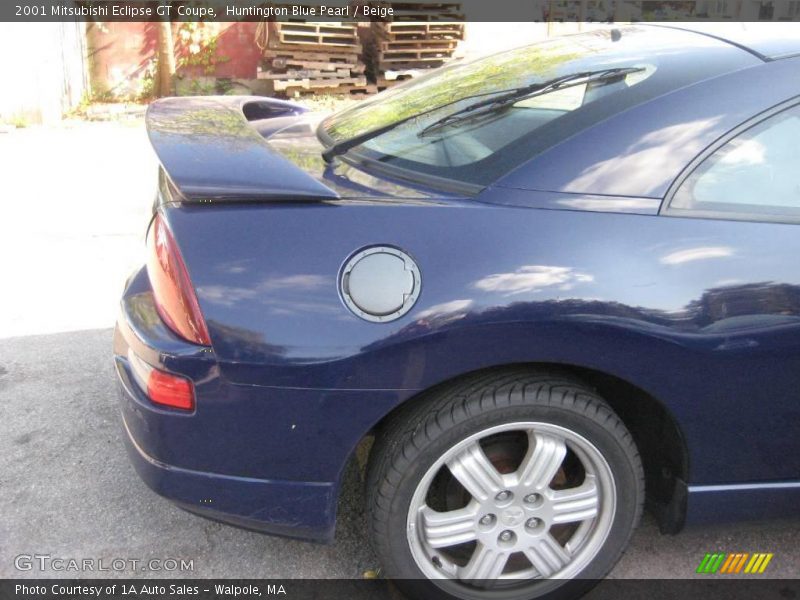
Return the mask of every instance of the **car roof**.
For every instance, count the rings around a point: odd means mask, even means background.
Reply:
[[[633,24],[625,26],[604,25],[582,33],[537,42],[471,61],[450,66],[393,89],[391,95],[380,95],[334,114],[322,122],[320,136],[326,146],[388,125],[435,106],[445,107],[456,97],[488,92],[488,85],[499,91],[530,85],[545,79],[617,66],[638,66],[646,75],[627,93],[600,97],[578,110],[568,111],[543,126],[521,131],[522,135],[509,135],[509,142],[484,156],[479,169],[471,162],[450,164],[445,160],[442,165],[398,157],[380,163],[381,168],[438,189],[442,186],[449,191],[475,193],[535,156],[597,124],[638,105],[696,83],[750,67],[764,66],[765,60],[725,40],[680,29]],[[351,155],[375,161],[382,151],[380,141]],[[419,123],[412,119],[404,130],[401,123],[394,139],[400,139]],[[371,108],[383,103],[371,114]]]
[[[800,101],[800,80],[796,77],[800,64],[800,56],[778,60],[770,60],[676,89],[637,105],[596,123],[534,157],[496,182],[497,186],[522,190],[535,190],[561,193],[642,198],[663,198],[672,182],[693,159],[727,133],[749,120],[782,103]]]
[[[739,22],[735,23],[682,23],[678,25],[668,25],[660,24],[655,26],[690,31],[725,41],[748,51],[758,56],[764,60],[773,60],[800,54],[800,23],[770,22],[752,23]]]

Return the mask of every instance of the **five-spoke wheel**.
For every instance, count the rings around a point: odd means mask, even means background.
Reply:
[[[428,577],[446,577],[472,581],[477,585],[495,585],[495,580],[543,577],[568,578],[577,573],[592,559],[603,543],[611,526],[616,497],[611,470],[597,448],[576,433],[548,423],[520,422],[492,427],[472,435],[446,452],[428,471],[418,485],[409,509],[407,535],[414,559]],[[460,485],[466,494],[451,496],[442,506],[436,487]],[[484,448],[492,449],[494,461],[490,460]]]
[[[561,376],[537,374],[518,369],[471,377],[421,398],[398,413],[377,436],[368,471],[368,507],[371,515],[373,544],[387,574],[415,598],[510,599],[539,597],[553,593],[568,598],[600,579],[615,565],[640,517],[644,495],[644,480],[641,462],[632,437],[610,406],[583,383]]]

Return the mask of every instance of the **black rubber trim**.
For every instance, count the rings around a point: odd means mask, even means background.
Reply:
[[[699,154],[689,163],[672,183],[667,191],[658,214],[671,217],[721,220],[795,224],[800,223],[800,215],[795,217],[783,214],[771,214],[763,212],[707,210],[675,208],[671,206],[672,201],[678,190],[692,173],[707,159],[723,146],[736,137],[773,116],[781,112],[800,105],[800,96],[796,96],[759,113],[723,135]]]

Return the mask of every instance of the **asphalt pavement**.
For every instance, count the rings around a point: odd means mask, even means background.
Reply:
[[[107,567],[120,558],[125,564],[123,569],[79,573],[84,577],[102,577],[357,578],[379,567],[367,541],[358,473],[350,473],[344,489],[336,543],[328,546],[271,537],[212,522],[186,513],[149,491],[128,463],[123,445],[111,355],[111,338],[117,298],[126,275],[143,260],[142,234],[147,211],[153,197],[155,164],[140,122],[128,123],[75,124],[55,129],[36,129],[0,134],[0,164],[5,165],[3,215],[0,221],[0,248],[3,283],[0,295],[0,577],[56,577],[75,574],[40,568],[33,555],[102,562]],[[612,578],[691,578],[705,552],[774,552],[768,572],[771,577],[797,577],[800,573],[800,517],[790,520],[724,525],[691,529],[676,536],[660,536],[652,519],[647,516]],[[163,570],[175,565],[168,560],[191,561],[191,569]],[[161,560],[161,570],[140,570],[151,559]]]

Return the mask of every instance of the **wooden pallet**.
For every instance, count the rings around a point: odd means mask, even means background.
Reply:
[[[271,49],[283,50],[296,48],[302,50],[318,52],[324,52],[327,50],[345,50],[352,53],[361,54],[362,50],[361,44],[346,42],[338,38],[323,38],[319,41],[301,37],[303,36],[285,35],[282,34],[276,38],[270,38],[267,46]]]
[[[256,36],[263,53],[263,61],[257,78],[272,81],[273,91],[287,95],[303,93],[344,93],[351,87],[366,85],[365,65],[361,57],[362,49],[356,25],[351,23],[329,22],[307,22],[289,21],[285,22],[264,22]]]
[[[364,63],[359,60],[359,56],[355,54],[340,54],[312,53],[277,51],[266,51],[264,55],[264,72],[259,74],[259,78],[271,79],[286,78],[298,78],[291,75],[293,71],[304,71],[326,73],[331,73],[337,76],[346,76],[363,74],[366,68]],[[299,78],[312,77],[317,75],[304,74]],[[342,75],[343,71],[347,75]]]
[[[460,3],[439,3],[385,2],[381,5],[391,6],[394,14],[390,22],[375,21],[371,23],[369,31],[371,38],[365,58],[368,68],[367,72],[374,80],[388,87],[400,80],[418,76],[422,71],[441,66],[452,57],[460,41],[464,39],[465,30]]]
[[[294,64],[303,63],[327,63],[341,65],[358,65],[360,56],[356,53],[333,50],[323,51],[310,51],[294,49],[266,49],[263,53],[264,59],[268,61],[284,60],[285,62],[294,61]]]
[[[352,74],[350,69],[341,69],[334,71],[328,71],[308,69],[288,69],[281,72],[263,72],[258,74],[259,79],[289,80],[308,79],[333,78],[338,78],[343,79],[350,78]]]
[[[441,39],[464,40],[464,25],[460,23],[444,23],[396,22],[386,23],[374,22],[373,30],[377,36],[390,41],[409,40]]]
[[[305,96],[328,95],[347,96],[356,98],[373,94],[386,89],[374,84],[365,84],[361,85],[345,85],[334,87],[308,89],[299,87],[293,88],[287,88],[284,92],[289,97],[300,98]]]
[[[340,88],[344,91],[344,88],[367,85],[366,77],[361,77],[339,78],[314,78],[292,79],[274,80],[274,90],[287,92],[299,90],[312,90],[321,93],[327,93],[319,90],[330,90]]]
[[[463,25],[456,28],[427,30],[416,23],[414,27],[404,28],[388,27],[379,25],[372,28],[372,36],[376,47],[373,51],[382,52],[388,50],[396,50],[404,48],[435,49],[446,51],[453,53],[456,49],[458,44],[464,37]]]
[[[441,33],[427,34],[416,32],[407,32],[405,33],[398,33],[385,36],[376,36],[376,39],[382,39],[385,43],[416,42],[457,42],[461,40],[462,36],[458,34]]]
[[[277,59],[266,65],[267,68],[262,70],[265,74],[268,73],[270,77],[259,75],[259,78],[270,78],[291,77],[291,73],[298,71],[329,73],[339,76],[343,73],[352,74],[363,74],[366,68],[364,64],[354,65],[339,63],[316,62],[310,61],[286,61],[283,59]]]
[[[318,52],[333,51],[344,51],[356,54],[362,53],[362,47],[359,41],[356,28],[352,26],[345,26],[333,27],[325,23],[314,23],[310,24],[291,22],[270,22],[268,30],[267,47],[271,49],[297,49],[303,51],[314,51]]]
[[[401,48],[397,49],[390,49],[381,51],[381,62],[406,62],[425,61],[435,59],[439,59],[444,60],[452,56],[452,51],[433,48]]]
[[[427,49],[443,51],[452,53],[457,47],[457,41],[448,39],[441,40],[437,39],[415,39],[413,40],[381,41],[379,44],[379,50],[383,52],[395,50],[416,49]]]
[[[325,22],[315,22],[317,23],[307,22],[286,21],[277,23],[281,30],[285,31],[304,32],[319,34],[339,34],[357,36],[357,29],[355,25],[346,24],[334,22],[329,23]]]

